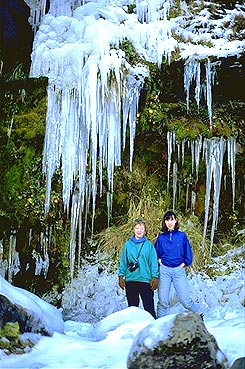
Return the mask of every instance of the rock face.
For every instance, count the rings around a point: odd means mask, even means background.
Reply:
[[[50,335],[49,331],[42,323],[41,319],[36,316],[26,309],[22,307],[17,305],[4,296],[0,295],[0,327],[3,327],[6,323],[11,322],[13,323],[18,321],[21,333],[27,332],[40,333],[44,335]]]
[[[45,335],[52,336],[54,331],[61,333],[64,333],[64,323],[62,317],[61,312],[54,307],[30,292],[20,288],[13,286],[0,276],[0,329],[8,322],[18,322],[19,324],[21,333],[27,332],[38,333]]]
[[[197,314],[191,313],[184,314],[174,315],[158,319],[144,329],[137,335],[133,344],[127,360],[127,365],[128,369],[187,369],[229,369],[227,360],[219,348],[215,339],[206,329],[201,317]]]
[[[231,369],[244,369],[245,367],[245,357],[241,357],[241,358],[236,359],[233,364],[232,363]]]

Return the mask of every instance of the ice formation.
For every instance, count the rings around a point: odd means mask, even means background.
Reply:
[[[211,19],[208,7],[197,14],[191,12],[185,1],[181,1],[181,14],[173,18],[168,17],[171,7],[175,5],[173,0],[102,1],[51,0],[49,13],[43,17],[46,6],[46,0],[38,1],[25,1],[32,8],[30,21],[34,28],[40,23],[33,45],[32,60],[30,75],[33,77],[48,76],[48,99],[43,167],[47,180],[46,213],[49,209],[52,177],[56,169],[61,167],[63,176],[63,198],[65,207],[68,213],[71,205],[71,239],[70,243],[71,265],[71,274],[73,274],[77,237],[79,232],[79,251],[81,246],[81,235],[86,219],[86,212],[91,198],[93,214],[96,206],[96,196],[102,192],[103,167],[107,167],[108,213],[111,211],[114,167],[121,165],[121,150],[125,147],[126,131],[130,131],[130,166],[132,167],[137,110],[140,92],[148,72],[146,66],[139,63],[131,65],[127,62],[125,53],[121,48],[123,40],[132,43],[140,57],[147,61],[161,65],[163,58],[170,63],[172,52],[178,50],[180,58],[185,61],[184,82],[188,107],[190,89],[195,83],[195,98],[198,105],[203,93],[208,107],[210,124],[212,120],[212,85],[214,80],[216,63],[210,61],[223,56],[238,55],[244,50],[245,40],[229,40],[230,34],[224,24],[239,14],[244,14],[244,9],[238,5],[231,11],[227,10],[226,15],[216,19]],[[205,75],[201,84],[201,64],[205,65]],[[135,12],[129,11],[129,5],[136,5]],[[97,192],[97,175],[99,175],[100,190]],[[168,179],[169,177],[171,156],[168,160]],[[174,168],[177,177],[177,163]],[[207,43],[213,45],[207,48]],[[174,185],[176,197],[176,182]]]
[[[227,154],[227,161],[230,172],[232,187],[233,208],[234,208],[235,190],[235,167],[236,145],[236,140],[233,136],[228,139],[214,137],[209,139],[204,139],[200,136],[197,140],[191,142],[190,148],[192,157],[192,173],[195,173],[197,181],[198,177],[198,173],[201,156],[202,151],[202,157],[205,158],[206,166],[206,183],[205,206],[205,215],[203,237],[203,252],[204,250],[204,246],[210,212],[212,209],[211,241],[210,254],[211,254],[214,237],[214,233],[217,225],[219,209],[219,199],[223,176],[223,164],[225,151]],[[168,187],[169,189],[170,173],[172,169],[173,185],[173,208],[174,210],[175,204],[178,180],[177,171],[177,162],[173,159],[173,155],[176,149],[175,134],[172,132],[168,132],[167,138],[168,150]],[[186,140],[184,140],[182,150],[182,158],[185,156],[184,152],[189,149],[185,147]],[[195,197],[192,197],[191,203],[191,207],[195,209]],[[213,190],[213,203],[210,207],[210,198]]]

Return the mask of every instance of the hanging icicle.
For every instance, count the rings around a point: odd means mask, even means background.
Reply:
[[[231,174],[232,188],[232,208],[234,212],[235,200],[235,167],[236,149],[236,138],[234,137],[230,137],[227,142],[227,157],[229,169]]]
[[[17,274],[18,273],[20,269],[20,265],[19,254],[16,250],[16,231],[14,230],[12,230],[10,236],[9,247],[8,266],[7,273],[8,271],[8,282],[11,283],[12,281],[13,276]]]
[[[209,253],[211,256],[215,231],[217,226],[219,209],[219,202],[222,179],[224,154],[227,147],[227,160],[232,179],[233,207],[234,209],[235,187],[235,164],[236,142],[234,136],[226,140],[223,138],[218,138],[204,139],[200,136],[196,141],[187,142],[187,146],[190,142],[190,151],[192,163],[192,174],[195,168],[196,180],[198,180],[199,165],[201,160],[205,159],[206,169],[206,183],[205,206],[205,213],[202,248],[204,252],[205,239],[207,232],[209,219],[212,219],[211,224],[210,247]],[[168,154],[168,189],[169,187],[170,173],[172,168],[173,178],[172,184],[173,190],[173,208],[175,207],[177,196],[177,189],[180,185],[177,174],[177,164],[175,161],[172,166],[172,158],[175,151],[175,136],[174,132],[167,132]],[[195,212],[196,195],[192,190],[191,195],[191,212]],[[187,183],[186,196],[186,210],[189,200],[189,186]],[[212,214],[210,217],[210,210],[211,209]],[[203,155],[201,159],[201,151]],[[212,204],[211,201],[211,195],[212,197]]]
[[[168,157],[168,162],[167,169],[168,167],[167,176],[167,190],[169,190],[170,173],[172,160],[172,155],[174,151],[175,145],[175,132],[172,132],[168,131],[167,134],[167,139]]]
[[[186,95],[187,112],[189,111],[190,93],[191,86],[193,82],[196,84],[195,89],[195,99],[198,106],[199,108],[200,98],[200,92],[201,88],[200,81],[200,64],[199,60],[194,57],[189,57],[186,61],[184,65],[184,87]]]
[[[205,63],[205,84],[201,84],[201,65],[200,67],[201,62],[198,57],[190,56],[186,61],[184,65],[184,87],[186,95],[187,112],[189,111],[190,97],[190,91],[194,82],[195,86],[195,101],[199,110],[200,100],[203,92],[205,98],[207,107],[210,126],[212,126],[212,87],[215,83],[216,71],[216,67],[220,65],[220,61],[212,63],[208,57]]]
[[[178,167],[176,162],[174,162],[173,165],[173,210],[175,210],[176,199],[177,197],[178,179]]]
[[[213,183],[213,194],[212,217],[212,221],[210,243],[209,256],[211,256],[214,237],[214,233],[216,228],[218,219],[219,203],[220,192],[222,176],[223,162],[226,141],[223,138],[217,139],[218,138],[206,139],[206,153],[205,151],[206,159],[206,184],[205,207],[205,215],[203,237],[203,245],[202,247],[204,252],[204,246],[209,216],[210,201],[212,185]]]
[[[206,100],[207,104],[208,112],[210,126],[211,128],[212,122],[212,103],[211,80],[211,64],[209,59],[208,59],[205,65],[206,69]]]

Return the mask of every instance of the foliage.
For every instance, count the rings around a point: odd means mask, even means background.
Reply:
[[[1,149],[0,154],[0,180],[3,185],[0,197],[0,204],[1,214],[10,219],[10,223],[15,227],[22,224],[24,219],[37,219],[41,212],[40,202],[44,199],[44,182],[41,173],[41,163],[42,145],[44,137],[45,124],[46,104],[45,90],[43,90],[43,81],[34,85],[35,93],[18,87],[24,86],[25,77],[19,65],[11,75],[5,76],[6,82],[11,81],[11,84],[4,85],[5,89],[3,105],[3,112],[0,129],[1,133],[0,138]],[[36,209],[39,202],[39,210]],[[15,78],[19,78],[17,83]]]
[[[0,330],[0,348],[4,353],[8,355],[13,354],[21,354],[26,353],[31,350],[31,349],[34,345],[34,343],[30,340],[32,339],[24,339],[20,334],[20,330],[19,323],[17,322],[7,322],[4,327]]]
[[[120,49],[124,51],[125,53],[125,57],[128,62],[132,65],[136,65],[141,59],[135,48],[131,42],[129,40],[125,39],[121,42],[120,47]]]
[[[138,132],[145,131],[150,129],[157,132],[161,135],[165,134],[168,130],[176,132],[177,142],[185,139],[196,140],[200,135],[208,138],[215,136],[228,138],[232,136],[237,136],[239,130],[239,126],[242,117],[240,115],[245,106],[242,101],[236,101],[225,104],[214,104],[213,108],[212,125],[210,126],[209,118],[207,108],[201,104],[199,108],[194,102],[190,101],[190,107],[188,111],[186,105],[183,101],[182,97],[174,95],[174,90],[181,88],[173,82],[176,79],[171,78],[174,71],[179,77],[182,72],[177,65],[174,67],[169,66],[167,73],[163,62],[162,70],[158,70],[155,65],[150,66],[151,75],[145,86],[145,103],[138,116]],[[168,91],[168,99],[164,92],[162,91]],[[171,95],[173,96],[172,101],[168,101]]]
[[[26,74],[23,70],[23,64],[19,62],[18,62],[12,71],[7,72],[4,76],[4,79],[6,82],[18,80],[22,80],[26,79],[27,75]]]
[[[46,193],[46,185],[42,170],[42,155],[45,131],[46,101],[46,79],[28,80],[19,65],[13,72],[4,76],[4,94],[3,109],[0,119],[0,142],[1,146],[0,157],[0,179],[2,186],[0,197],[0,214],[1,220],[0,233],[4,248],[4,258],[8,258],[9,236],[12,230],[16,230],[16,247],[19,254],[22,267],[21,275],[15,276],[14,282],[28,288],[37,294],[51,288],[58,289],[66,283],[66,272],[69,267],[68,255],[69,251],[69,223],[63,207],[62,194],[62,178],[61,171],[56,171],[53,177],[49,213],[45,214],[44,208]],[[49,241],[49,260],[50,264],[47,279],[43,276],[37,276],[33,279],[35,268],[33,257],[34,253],[38,258],[43,258],[43,253],[41,237],[49,233],[53,235]],[[57,265],[62,272],[57,274]]]
[[[136,10],[136,4],[129,4],[127,8],[127,9],[126,13],[131,14],[133,14]]]

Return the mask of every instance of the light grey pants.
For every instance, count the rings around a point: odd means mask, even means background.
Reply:
[[[179,266],[174,268],[168,267],[164,265],[160,265],[160,275],[158,289],[158,294],[157,317],[159,318],[164,316],[168,314],[169,304],[169,295],[172,282],[176,292],[176,293],[180,301],[185,308],[189,310],[194,312],[198,312],[198,307],[191,298],[190,295],[189,285],[186,273],[185,268]]]

